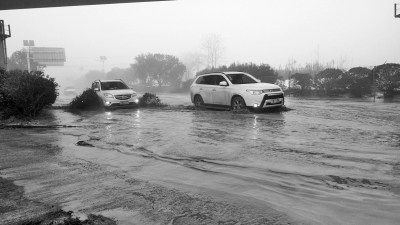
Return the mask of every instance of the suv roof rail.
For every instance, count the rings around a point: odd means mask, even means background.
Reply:
[[[215,71],[213,72],[209,72],[196,75],[197,76],[209,74],[218,73],[224,73],[219,71]]]

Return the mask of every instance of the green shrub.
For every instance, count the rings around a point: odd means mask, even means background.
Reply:
[[[160,106],[162,105],[161,101],[157,95],[153,93],[146,93],[141,97],[139,97],[139,106]]]
[[[54,78],[50,78],[47,74],[46,77],[42,71],[31,71],[31,72],[19,70],[13,70],[8,72],[0,71],[0,104],[6,111],[6,116],[14,115],[20,117],[35,117],[38,113],[41,110],[46,106],[52,105],[55,101],[58,95],[58,84],[56,83]]]
[[[69,104],[70,109],[87,110],[97,110],[103,108],[103,105],[101,101],[94,90],[88,88],[81,94],[75,97]]]
[[[190,90],[190,86],[191,86],[194,80],[194,78],[192,79],[187,80],[183,82],[182,83],[182,87],[183,91],[188,91]]]

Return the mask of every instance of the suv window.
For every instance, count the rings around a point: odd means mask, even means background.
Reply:
[[[196,84],[201,84],[201,83],[203,80],[203,76],[199,76],[201,77],[198,77],[197,81],[196,79]]]
[[[112,81],[110,82],[101,82],[101,89],[104,90],[112,90],[125,89],[129,89],[124,83],[116,81]]]
[[[92,85],[92,89],[99,88],[98,82],[93,82]]]
[[[223,76],[219,75],[215,75],[215,81],[216,79],[215,85],[219,85],[220,82],[225,81],[226,83],[226,80]]]
[[[218,84],[222,81],[226,81],[226,80],[223,76],[219,75],[208,75],[206,76],[202,76],[200,77],[196,80],[196,84],[200,84],[215,85],[220,85]]]
[[[196,82],[197,84],[201,84],[212,85],[213,83],[213,75],[208,75],[206,76],[202,76],[198,78]]]
[[[241,74],[228,74],[226,75],[233,85],[234,84],[243,84],[258,83],[258,82],[249,76],[245,74],[239,73]]]

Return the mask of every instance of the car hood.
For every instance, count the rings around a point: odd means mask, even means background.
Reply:
[[[114,95],[130,94],[137,93],[130,89],[120,89],[118,90],[105,90],[101,92],[104,93],[108,93]]]
[[[260,90],[263,89],[275,89],[280,88],[279,86],[274,84],[268,83],[252,83],[250,84],[242,84],[234,85],[232,86],[238,87],[252,89]]]

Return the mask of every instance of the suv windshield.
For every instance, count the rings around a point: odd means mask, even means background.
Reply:
[[[226,74],[226,75],[233,85],[234,84],[245,84],[254,83],[258,83],[258,82],[249,76],[245,74],[239,73],[241,74]]]
[[[104,90],[112,90],[125,89],[129,89],[125,84],[121,82],[116,81],[114,82],[101,82],[101,89]]]

